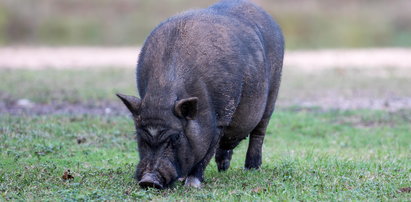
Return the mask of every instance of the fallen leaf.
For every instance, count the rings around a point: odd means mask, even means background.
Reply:
[[[66,170],[68,171],[65,171],[62,177],[63,180],[70,180],[74,179],[73,175],[71,175],[70,170]]]
[[[77,143],[80,144],[84,143],[88,140],[84,137],[77,137]]]
[[[255,187],[257,188],[252,189],[252,192],[257,193],[264,192],[268,190],[265,188],[259,187]]]
[[[400,193],[411,193],[411,187],[403,187],[405,188],[401,188],[397,191]]]
[[[232,195],[239,193],[235,190],[232,191],[230,191],[229,194]]]

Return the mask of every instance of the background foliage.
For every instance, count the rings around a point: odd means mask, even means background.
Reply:
[[[125,45],[129,46],[140,45],[152,29],[160,22],[171,16],[188,9],[206,7],[216,1],[214,0],[192,1],[188,0],[165,0],[159,1],[139,0],[5,0],[0,0],[0,45],[19,45],[23,44],[38,45],[101,45],[112,46]],[[354,47],[395,46],[411,46],[411,16],[409,12],[411,1],[407,0],[390,1],[386,0],[291,0],[287,1],[275,0],[253,0],[277,19],[287,37],[287,48],[317,48]]]

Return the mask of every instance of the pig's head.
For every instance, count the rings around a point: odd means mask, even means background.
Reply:
[[[177,178],[186,176],[194,166],[199,156],[203,155],[194,144],[198,141],[200,131],[196,122],[198,98],[195,97],[179,100],[169,105],[172,106],[154,107],[155,103],[149,103],[141,100],[137,97],[117,94],[132,114],[137,134],[138,151],[140,157],[140,161],[137,167],[135,176],[138,182],[141,187],[153,187],[161,189],[171,185]]]

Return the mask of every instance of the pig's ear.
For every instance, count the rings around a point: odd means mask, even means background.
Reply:
[[[129,110],[133,115],[136,115],[140,108],[141,104],[141,100],[138,98],[134,96],[125,95],[117,93],[117,97],[119,97]]]
[[[189,119],[187,120],[192,120],[196,118],[197,113],[198,109],[198,98],[196,97],[190,97],[192,98],[182,99],[177,101],[175,105],[175,112],[179,117]]]

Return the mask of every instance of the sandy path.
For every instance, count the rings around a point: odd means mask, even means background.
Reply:
[[[27,68],[31,69],[52,68],[77,68],[111,66],[120,67],[131,68],[135,67],[140,48],[138,47],[111,47],[109,48],[95,47],[0,47],[0,68]],[[329,68],[337,68],[370,67],[368,68],[379,67],[404,68],[411,69],[411,49],[399,48],[388,48],[384,49],[351,49],[300,51],[287,51],[285,58],[285,66],[294,67],[298,67],[307,71]]]

